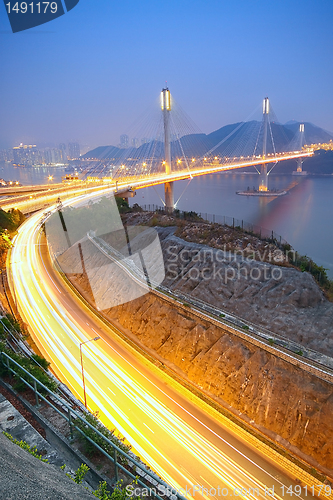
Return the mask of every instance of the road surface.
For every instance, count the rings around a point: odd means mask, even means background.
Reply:
[[[297,482],[270,459],[265,458],[250,445],[223,425],[222,421],[192,402],[185,390],[164,375],[159,377],[158,371],[132,352],[117,338],[112,327],[108,328],[65,287],[52,266],[39,226],[41,214],[37,213],[26,221],[19,229],[11,254],[11,283],[20,313],[29,326],[34,340],[40,350],[51,363],[53,371],[73,392],[79,399],[83,399],[79,344],[97,336],[102,338],[82,346],[86,384],[87,404],[91,411],[99,411],[101,421],[109,428],[116,428],[125,437],[139,456],[169,484],[178,490],[188,488],[188,498],[229,498],[235,496],[242,498],[270,498],[274,486],[274,498],[285,498],[288,487],[292,486],[293,496],[304,498],[314,497],[308,485],[307,496],[303,487],[299,496]]]

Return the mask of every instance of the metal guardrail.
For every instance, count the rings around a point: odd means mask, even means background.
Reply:
[[[209,314],[222,323],[226,322],[232,326],[244,329],[243,333],[248,336],[254,334],[270,345],[274,347],[274,344],[279,345],[294,354],[297,354],[312,361],[318,367],[328,368],[331,375],[333,376],[333,358],[294,341],[275,332],[239,316],[235,315],[226,309],[214,306],[202,300],[182,292],[178,290],[174,291],[160,285],[157,289],[172,295],[179,300],[187,302],[196,307],[202,309],[204,313]]]
[[[137,267],[133,260],[131,259],[131,255],[126,256],[112,247],[101,238],[97,237],[90,230],[87,234],[88,239],[94,244],[94,246],[113,262],[114,262],[122,269],[133,279],[145,287],[151,285],[151,282],[147,281],[147,277],[141,269]],[[155,287],[159,285],[156,283]]]
[[[172,500],[187,500],[154,473],[147,469],[145,465],[139,462],[132,456],[122,450],[114,443],[110,440],[65,402],[43,384],[18,363],[5,353],[0,351],[0,362],[7,368],[9,372],[18,378],[29,388],[34,392],[36,403],[35,407],[39,409],[39,401],[42,400],[51,407],[62,417],[68,422],[70,430],[70,436],[72,440],[74,436],[74,429],[82,435],[113,463],[115,468],[115,481],[117,482],[119,478],[119,469],[131,479],[137,481],[138,484],[144,488],[148,487],[151,494],[158,500],[164,500],[156,492],[156,486],[161,485],[161,490]],[[113,457],[109,454],[100,446],[80,429],[73,421],[72,415],[81,420],[85,426],[91,429],[109,445],[113,448]],[[152,486],[146,484],[138,477],[121,464],[118,459],[119,455],[125,458],[129,466],[136,468],[136,472],[150,482]],[[44,396],[38,389],[41,389],[54,399],[58,400],[59,404],[67,409],[67,415],[61,411]],[[12,364],[31,378],[31,384],[26,380],[11,366]]]
[[[284,348],[293,356],[296,354],[311,362],[314,367],[326,373],[328,376],[333,377],[333,358],[276,333],[266,328],[234,314],[223,308],[212,305],[198,298],[194,297],[179,290],[172,290],[154,281],[150,278],[148,285],[151,291],[168,295],[181,302],[198,308],[205,314],[210,316],[222,324],[224,323],[234,328],[241,328],[242,334],[250,338],[256,338],[278,351],[280,347]],[[136,281],[143,286],[147,286],[147,278],[133,262],[129,266],[129,262],[125,265],[125,260],[123,255],[112,247],[102,239],[95,237],[91,232],[86,235],[92,243],[109,258],[117,264]]]

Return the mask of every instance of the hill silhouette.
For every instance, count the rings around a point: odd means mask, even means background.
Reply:
[[[256,121],[240,122],[226,125],[209,134],[192,134],[181,137],[179,141],[172,141],[171,146],[172,156],[175,158],[183,156],[183,152],[188,157],[199,157],[211,154],[221,156],[249,156],[262,153],[261,147],[263,131],[260,122]],[[129,158],[146,158],[144,157],[164,158],[164,143],[158,140],[146,143],[137,148],[133,147],[124,149],[114,146],[100,146],[86,153],[83,158],[88,159],[113,160]],[[289,122],[284,125],[272,121],[267,138],[267,153],[280,152],[295,149],[294,141],[299,129],[300,122]],[[333,135],[321,128],[310,123],[305,123],[305,140],[306,144],[328,142],[333,139]]]

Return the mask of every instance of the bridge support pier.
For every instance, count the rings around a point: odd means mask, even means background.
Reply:
[[[262,192],[267,192],[268,190],[268,179],[267,164],[262,164],[261,167],[260,178],[259,191]]]
[[[303,160],[300,158],[298,158],[297,161],[297,171],[298,173],[302,173],[303,172],[302,168]]]
[[[170,92],[168,88],[164,88],[161,92],[161,108],[163,113],[164,127],[164,146],[165,160],[162,165],[165,165],[165,170],[166,174],[171,174],[171,154],[170,131],[170,122],[171,100]],[[165,182],[165,208],[168,213],[172,213],[174,209],[173,182]]]
[[[165,208],[168,213],[172,213],[174,209],[174,189],[173,182],[168,182],[164,184],[165,188]]]

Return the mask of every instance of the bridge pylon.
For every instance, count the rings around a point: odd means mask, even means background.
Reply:
[[[299,145],[299,150],[301,151],[303,147],[304,143],[304,125],[302,122],[299,127],[300,138]],[[302,167],[303,159],[301,158],[300,157],[297,161],[297,172],[300,173],[302,172]]]
[[[170,130],[170,122],[171,100],[170,92],[167,87],[161,90],[161,108],[163,113],[164,127],[164,144],[165,158],[164,162],[166,174],[171,174],[171,153]],[[165,182],[165,207],[167,212],[172,213],[174,209],[174,197],[173,182]]]
[[[299,131],[298,150],[301,152],[305,142],[304,133],[304,123],[300,123],[299,127]],[[307,172],[303,170],[303,158],[299,158],[295,161],[297,161],[297,170],[293,171],[292,175],[307,175]]]
[[[262,158],[266,160],[267,150],[267,137],[268,127],[269,105],[269,100],[267,96],[263,101],[263,149]],[[267,163],[261,165],[260,177],[259,192],[268,192],[268,178]]]

